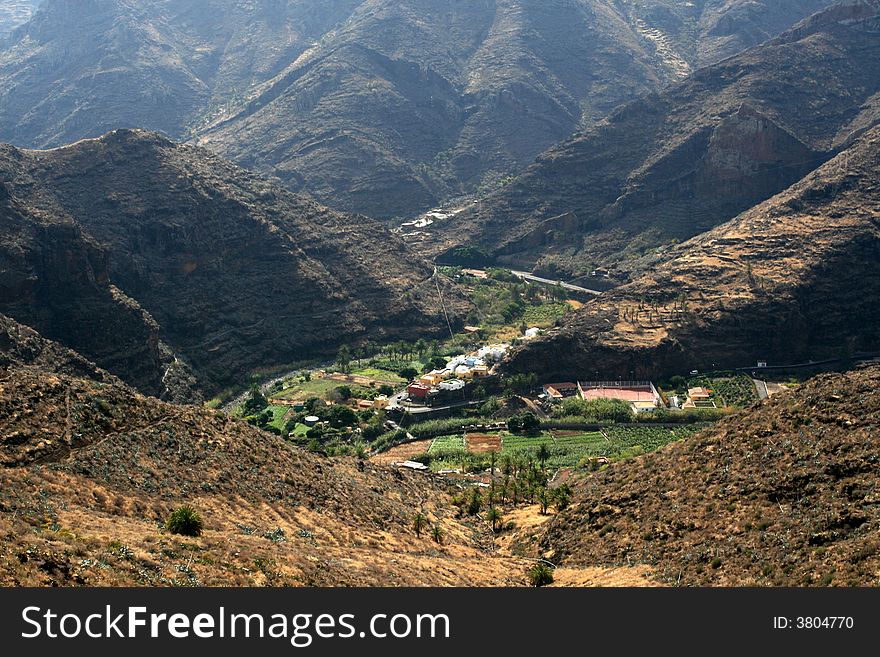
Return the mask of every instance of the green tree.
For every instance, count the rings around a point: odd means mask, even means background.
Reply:
[[[342,401],[346,401],[352,398],[353,395],[352,390],[349,386],[345,385],[341,385],[336,387],[333,391],[333,396],[338,399]]]
[[[483,504],[482,496],[479,490],[473,487],[468,504],[468,513],[473,516],[479,513]]]
[[[544,468],[547,460],[550,456],[550,452],[548,447],[546,443],[541,443],[537,450],[536,455],[537,458],[541,464],[541,468]]]
[[[422,532],[428,524],[427,518],[420,512],[414,516],[413,521],[413,528],[418,538],[420,538]]]
[[[378,394],[389,397],[394,394],[394,390],[392,386],[387,384],[382,384],[378,389]]]
[[[337,356],[336,362],[341,372],[346,373],[350,372],[351,357],[351,353],[350,349],[347,345],[343,345],[340,349]]]
[[[354,410],[345,406],[338,405],[334,405],[326,408],[323,412],[323,419],[329,422],[331,427],[338,429],[357,425],[358,421],[358,417]]]
[[[508,419],[507,424],[508,430],[512,433],[519,433],[522,429],[522,419],[518,416],[513,416]]]
[[[503,515],[497,507],[493,506],[487,511],[487,520],[491,523],[492,531],[497,533],[499,525],[503,518]]]
[[[526,433],[536,433],[540,428],[540,422],[534,414],[530,413],[527,413],[522,416],[521,421],[522,431]]]
[[[411,381],[418,377],[419,373],[415,368],[409,367],[405,367],[398,372],[401,377],[408,381]]]
[[[253,386],[247,399],[244,403],[241,410],[244,417],[248,417],[256,415],[260,413],[269,406],[269,402],[263,394],[258,386]]]
[[[432,538],[437,544],[442,544],[443,540],[443,531],[440,525],[434,525],[431,532]]]
[[[552,498],[551,494],[549,492],[546,487],[541,487],[538,496],[539,504],[540,502],[541,515],[546,515],[548,511]]]
[[[573,493],[571,488],[566,482],[555,489],[554,494],[555,505],[558,511],[563,511],[570,505]]]

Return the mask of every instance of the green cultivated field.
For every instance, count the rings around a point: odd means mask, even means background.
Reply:
[[[270,406],[265,410],[271,411],[273,418],[269,424],[274,427],[280,430],[283,430],[285,422],[284,418],[291,409],[289,407],[281,406]]]
[[[310,381],[296,383],[291,387],[279,392],[273,392],[270,396],[274,399],[280,399],[298,401],[304,401],[310,398],[324,398],[333,389],[344,384],[328,379],[314,379]]]
[[[436,438],[431,445],[428,451],[429,454],[436,454],[443,452],[454,450],[464,450],[465,445],[463,436],[459,435],[453,436],[444,436]]]
[[[646,426],[642,427],[628,427],[610,426],[602,431],[580,433],[556,431],[548,431],[532,437],[502,432],[502,449],[500,457],[509,456],[520,459],[536,459],[537,451],[542,444],[547,446],[549,454],[546,464],[549,469],[583,467],[592,459],[603,457],[613,461],[627,458],[656,450],[668,444],[699,432],[708,425],[689,425],[671,428]],[[466,451],[463,436],[458,435],[436,438],[427,453],[433,457],[430,468],[436,470],[473,466],[475,470],[488,467],[490,456],[486,454],[472,454]]]
[[[548,328],[572,309],[567,303],[546,303],[545,304],[532,306],[527,307],[524,313],[523,320],[527,325],[542,328]]]

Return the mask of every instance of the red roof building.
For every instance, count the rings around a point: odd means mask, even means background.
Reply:
[[[412,383],[407,389],[407,393],[411,398],[426,399],[431,390],[430,387],[420,383]]]

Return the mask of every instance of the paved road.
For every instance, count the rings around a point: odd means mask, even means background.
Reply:
[[[600,291],[589,289],[564,282],[540,277],[530,273],[521,271],[511,270],[511,273],[520,278],[527,281],[551,285],[560,285],[565,289],[569,290],[597,296],[603,293]]]
[[[767,400],[770,396],[768,388],[767,383],[761,380],[753,379],[760,400]]]

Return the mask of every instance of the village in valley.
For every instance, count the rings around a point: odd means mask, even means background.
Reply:
[[[614,461],[644,454],[695,433],[724,416],[784,389],[782,385],[759,380],[744,372],[705,373],[693,372],[663,381],[600,380],[595,375],[567,381],[540,381],[533,375],[504,375],[499,368],[510,350],[552,329],[566,313],[581,303],[559,286],[524,281],[505,271],[449,268],[445,273],[470,286],[479,312],[468,319],[473,322],[447,342],[419,340],[415,343],[344,346],[332,364],[301,369],[253,388],[234,410],[236,414],[307,449],[330,456],[352,455],[393,467],[422,472],[481,487],[495,486],[497,479],[538,466],[550,489],[584,472],[602,469]]]

